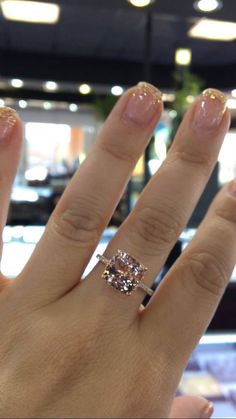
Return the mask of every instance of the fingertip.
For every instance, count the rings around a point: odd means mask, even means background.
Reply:
[[[162,94],[159,89],[152,85],[148,83],[144,82],[140,82],[135,86],[127,90],[121,98],[117,104],[114,110],[114,115],[118,115],[122,122],[127,126],[134,128],[153,129],[158,121],[162,113],[163,107]]]

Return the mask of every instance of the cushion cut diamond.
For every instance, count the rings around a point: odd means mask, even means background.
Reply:
[[[136,288],[138,284],[142,281],[144,273],[147,269],[135,259],[126,253],[121,251],[117,251],[119,252],[114,256],[112,258],[106,266],[106,268],[103,274],[103,278],[107,281],[107,283],[121,292],[126,294],[131,295]]]

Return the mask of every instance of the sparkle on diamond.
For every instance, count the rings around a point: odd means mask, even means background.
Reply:
[[[121,292],[130,295],[135,290],[138,284],[142,281],[144,273],[146,269],[136,260],[125,252],[119,251],[115,256],[114,255],[107,265],[105,270],[103,274],[103,277],[108,283],[110,285]]]

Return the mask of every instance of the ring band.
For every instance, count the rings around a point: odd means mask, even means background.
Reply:
[[[110,259],[110,260],[101,255],[96,255],[99,261],[106,265],[105,271],[103,272],[102,277],[109,285],[118,290],[122,293],[127,295],[131,295],[137,288],[139,288],[151,297],[153,294],[153,290],[143,283],[144,273],[148,270],[143,265],[134,258],[127,253],[120,250],[118,250],[118,253]]]

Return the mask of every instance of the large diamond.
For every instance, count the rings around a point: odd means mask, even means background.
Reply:
[[[121,251],[117,251],[119,252],[114,256],[112,258],[106,266],[106,268],[103,274],[103,278],[107,281],[107,283],[121,292],[130,295],[136,288],[138,284],[142,281],[144,273],[147,269],[135,259],[126,253]]]

